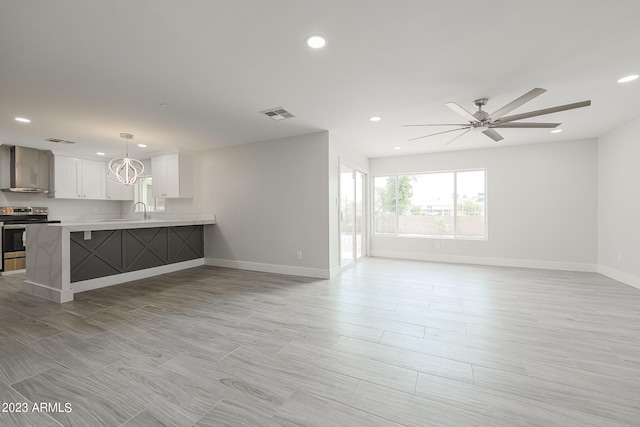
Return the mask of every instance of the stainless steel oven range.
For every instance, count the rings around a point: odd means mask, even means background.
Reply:
[[[26,266],[26,250],[25,246],[26,236],[26,225],[36,223],[58,223],[61,221],[53,221],[48,219],[48,207],[20,207],[8,206],[6,207],[0,207],[0,224],[2,224],[2,247],[1,266],[0,271],[4,273],[24,270]]]

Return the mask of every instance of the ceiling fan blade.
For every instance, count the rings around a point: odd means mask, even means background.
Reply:
[[[472,123],[480,121],[478,119],[462,107],[456,103],[454,102],[448,102],[444,104],[462,117]]]
[[[469,129],[462,133],[458,135],[443,145],[445,145],[445,146],[453,142],[459,138],[466,134],[472,130],[472,128],[469,128]]]
[[[526,122],[520,122],[516,123],[510,122],[505,123],[499,123],[495,125],[490,125],[491,128],[554,128],[560,125],[562,123],[548,123]]]
[[[497,142],[503,139],[504,139],[498,132],[493,129],[490,128],[486,130],[482,132],[482,133],[486,135],[492,139]]]
[[[465,127],[468,126],[468,123],[463,123],[465,124],[411,124],[401,125],[406,127],[421,126],[461,126]]]
[[[463,127],[465,128],[460,128],[446,131],[440,132],[422,136],[420,137],[410,139],[407,141],[411,141],[428,137],[446,133],[457,131],[465,129],[470,129],[470,127]]]
[[[489,120],[494,120],[502,117],[506,114],[538,96],[547,91],[546,89],[538,88],[534,88],[534,89],[521,96],[508,104],[499,109],[493,113],[488,116]]]
[[[500,118],[501,119],[496,120],[496,124],[501,123],[509,122],[522,119],[543,115],[549,114],[562,111],[584,107],[591,105],[591,100],[586,100],[588,101],[584,101],[565,105],[524,113]]]

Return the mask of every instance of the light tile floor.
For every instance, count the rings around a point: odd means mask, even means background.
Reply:
[[[60,305],[20,293],[22,275],[0,276],[0,381],[0,426],[252,426],[595,426],[640,425],[640,290],[596,274],[432,263],[370,258],[331,281],[210,267],[197,268],[76,295],[76,301]],[[20,413],[12,403],[28,410]]]

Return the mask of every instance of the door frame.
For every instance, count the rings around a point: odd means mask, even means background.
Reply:
[[[353,166],[351,164],[340,159],[339,161],[338,206],[338,231],[339,257],[340,267],[343,271],[350,268],[369,256],[369,205],[369,177],[368,172]],[[343,250],[342,239],[342,223],[341,219],[342,211],[342,180],[343,168],[350,169],[354,185],[353,189],[354,195],[354,204],[356,199],[356,184],[357,186],[356,173],[362,174],[362,200],[361,255],[357,256],[356,243],[356,230],[355,226],[357,211],[354,205],[353,216],[353,221],[354,225],[353,234],[354,238],[352,247],[353,259],[347,263],[343,263],[342,248]]]

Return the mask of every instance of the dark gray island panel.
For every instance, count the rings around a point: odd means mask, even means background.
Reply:
[[[104,230],[91,232],[91,239],[84,241],[84,232],[71,232],[70,234],[71,281],[74,282],[99,277],[103,277],[122,273],[124,272],[121,253],[122,249],[122,230]]]
[[[91,239],[85,240],[85,231],[70,232],[70,283],[156,267],[197,259],[204,257],[204,225],[188,225],[186,226],[141,228],[91,231]]]

